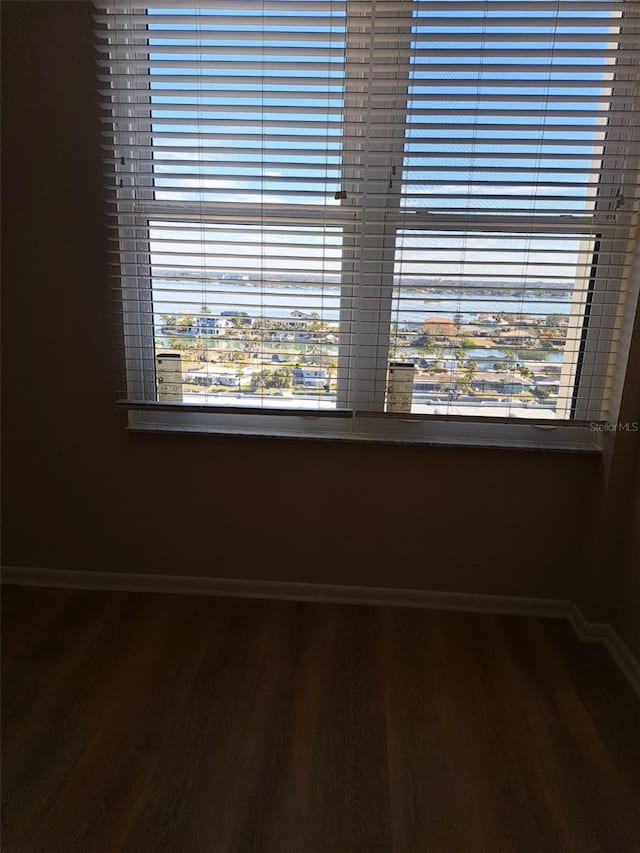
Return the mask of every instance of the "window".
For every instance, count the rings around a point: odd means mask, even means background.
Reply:
[[[632,265],[638,161],[638,4],[628,2],[555,0],[288,0],[175,2],[149,7],[117,2],[98,17],[110,174],[115,176],[115,206],[128,384],[126,398],[133,424],[285,432],[287,422],[303,433],[418,440],[433,433],[433,423],[551,423],[564,426],[615,416],[619,378],[625,366],[628,318],[635,304]]]

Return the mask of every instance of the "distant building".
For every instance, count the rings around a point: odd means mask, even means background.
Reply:
[[[512,345],[534,345],[538,343],[538,339],[536,335],[532,334],[524,329],[514,330],[500,332],[499,336],[496,340],[500,343],[506,343]]]
[[[200,335],[219,335],[223,329],[227,327],[227,321],[221,318],[210,315],[198,315],[194,318],[195,322],[193,328],[193,333]]]
[[[293,384],[302,386],[308,388],[313,388],[318,389],[323,388],[328,384],[329,378],[328,371],[324,368],[314,367],[304,368],[296,367],[293,371]]]
[[[230,321],[237,320],[240,325],[247,326],[251,326],[252,320],[247,312],[234,310],[226,310],[221,312],[221,317],[226,318]]]
[[[512,394],[528,390],[534,387],[535,383],[530,379],[508,371],[503,372],[481,371],[475,374],[471,383],[471,388],[475,391],[495,391],[499,393]]]
[[[288,328],[295,329],[301,329],[308,328],[309,323],[314,321],[316,318],[299,310],[295,310],[290,313],[291,319],[287,321]]]
[[[456,332],[456,328],[453,320],[449,317],[443,317],[436,316],[428,318],[424,323],[423,328],[424,332],[439,338],[451,338],[455,336]]]

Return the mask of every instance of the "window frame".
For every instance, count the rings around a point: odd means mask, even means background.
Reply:
[[[583,328],[574,366],[583,374],[575,381],[573,404],[563,420],[409,414],[399,417],[384,412],[394,274],[396,235],[403,229],[468,233],[476,226],[465,214],[434,214],[401,205],[401,179],[386,196],[384,212],[351,203],[356,184],[368,184],[372,192],[380,192],[365,167],[384,154],[402,172],[406,136],[413,0],[397,0],[398,17],[405,19],[400,62],[394,67],[397,78],[406,81],[405,122],[393,122],[393,134],[379,152],[367,150],[368,142],[357,152],[349,146],[342,151],[342,184],[347,198],[340,206],[318,210],[285,205],[243,204],[241,212],[231,213],[226,203],[160,201],[154,198],[152,165],[139,161],[136,177],[116,177],[117,201],[128,401],[120,401],[129,413],[129,429],[302,437],[412,443],[495,445],[592,450],[598,448],[601,433],[593,427],[594,389],[599,410],[607,394],[612,398],[612,410],[617,411],[625,358],[612,365],[616,349],[624,351],[624,334],[615,342],[613,324],[605,334],[602,321],[620,315],[625,288],[620,288],[617,303],[601,303],[600,327],[588,326],[588,316],[579,315]],[[299,221],[309,225],[340,226],[344,233],[336,410],[271,410],[209,405],[162,404],[152,400],[156,393],[150,226],[151,222],[229,222],[244,226]],[[592,261],[588,300],[602,300],[609,292],[605,269],[616,264],[630,281],[629,247],[633,238],[633,215],[616,211],[625,222],[615,235],[599,232],[598,221],[606,226],[617,208],[613,186],[598,187],[595,210],[584,219],[584,234],[597,238],[597,263]],[[379,61],[378,52],[389,48],[384,36],[376,34],[375,1],[353,0],[348,3],[346,67],[350,64],[351,27],[359,32],[373,31],[369,62],[358,64],[359,78],[346,74],[343,128],[348,135],[367,122],[366,81],[389,66]],[[527,217],[483,216],[479,230],[513,231],[524,236],[537,232],[577,233],[576,216],[564,222],[562,215]],[[119,117],[118,146],[133,146],[141,131],[152,146],[152,109],[150,80],[148,89],[133,88],[126,117]],[[373,293],[381,318],[374,342],[358,305],[358,281],[368,263],[374,263],[380,280]],[[629,169],[630,154],[627,141],[607,139],[601,166],[604,173],[620,164]],[[627,79],[614,81],[612,99],[620,111],[633,108],[639,96],[628,68]],[[148,26],[141,24],[131,29],[131,44],[137,49],[150,46]],[[385,118],[398,116],[398,90],[393,90]],[[598,372],[604,381],[585,387],[585,376]],[[379,257],[370,262],[364,247],[375,246]],[[638,173],[638,154],[630,168]],[[619,52],[631,50],[629,44],[622,44]]]

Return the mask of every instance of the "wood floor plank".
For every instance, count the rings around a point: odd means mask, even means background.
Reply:
[[[55,624],[65,619],[64,610],[73,607],[74,590],[38,588],[35,595],[32,587],[1,586],[0,596],[2,603],[2,660],[5,671],[15,657],[23,653],[25,646],[41,643],[48,634],[43,628],[47,624],[51,626],[49,636],[56,636],[58,632]],[[25,630],[25,618],[27,618],[30,630]]]
[[[3,852],[8,853],[312,853],[633,853],[640,850],[640,703],[601,647],[579,643],[565,622],[527,617],[488,616],[407,609],[163,595],[6,588],[3,594]]]
[[[145,803],[163,794],[164,786],[158,785],[157,794],[149,797],[165,767],[173,768],[174,777],[167,786],[169,802],[188,805],[189,797],[178,774],[196,744],[186,742],[190,709],[186,704],[189,684],[198,654],[199,632],[207,622],[202,602],[178,602],[167,607],[159,598],[144,621],[144,631],[131,624],[126,637],[126,651],[112,657],[102,673],[102,682],[92,692],[85,713],[93,718],[93,734],[82,757],[69,777],[61,798],[70,808],[55,810],[40,828],[43,837],[67,837],[69,853],[82,853],[91,849],[108,850],[133,849],[128,838]],[[172,822],[171,807],[163,797],[163,809],[156,812],[156,820],[147,829],[149,843],[166,833]],[[182,636],[185,642],[175,643],[175,636]],[[77,819],[78,812],[86,817],[80,824]]]
[[[335,850],[364,851],[388,851],[392,842],[388,820],[389,790],[382,681],[379,657],[379,611],[375,608],[319,605],[322,617],[332,623],[332,635],[326,649],[329,659],[319,697],[315,731],[308,732],[311,752],[310,773],[307,787],[306,834],[302,839],[306,849],[315,853]]]
[[[572,670],[557,653],[549,634],[548,625],[537,619],[509,621],[508,640],[503,646],[513,651],[518,669],[528,672],[532,693],[543,700],[548,712],[547,725],[548,747],[543,753],[554,760],[547,762],[547,774],[553,772],[562,795],[559,801],[565,804],[562,813],[566,824],[565,835],[574,841],[582,830],[582,845],[594,844],[598,849],[609,849],[615,841],[608,828],[613,824],[626,839],[636,832],[635,845],[640,851],[640,836],[637,820],[632,817],[635,809],[640,810],[640,798],[633,804],[628,786],[618,773],[608,738],[603,740],[592,712],[592,703],[577,689]],[[607,815],[605,820],[584,823],[582,816],[589,813]],[[628,759],[633,759],[635,738],[630,736]],[[640,754],[635,750],[635,762],[640,761]]]
[[[573,791],[565,770],[570,771],[564,762],[565,740],[571,733],[561,726],[546,683],[542,685],[536,681],[536,664],[546,668],[548,661],[535,662],[528,634],[524,632],[509,643],[509,633],[512,623],[511,619],[504,618],[486,627],[490,631],[489,646],[492,650],[492,665],[502,688],[495,693],[499,717],[503,721],[502,736],[508,744],[510,777],[520,785],[524,784],[528,802],[522,804],[522,812],[529,811],[529,827],[520,842],[524,849],[534,852],[538,849],[589,850],[593,839],[583,832],[584,823],[574,809]]]
[[[154,635],[154,623],[150,616],[156,605],[155,600],[123,593],[111,594],[103,599],[89,593],[80,593],[76,599],[78,608],[92,615],[89,624],[82,623],[79,616],[73,621],[78,630],[73,650],[51,638],[50,674],[39,681],[40,691],[31,707],[20,720],[3,723],[4,779],[11,779],[11,785],[3,785],[3,806],[6,829],[14,829],[16,838],[27,839],[29,850],[51,836],[43,833],[46,822],[54,815],[64,822],[65,815],[71,815],[74,837],[65,834],[65,847],[71,849],[79,823],[73,795],[73,783],[94,740],[109,743],[111,721],[106,713],[110,692],[119,684],[129,686],[126,667],[122,667],[123,651],[126,656]],[[4,684],[3,699],[11,708],[15,683],[7,680]],[[105,774],[102,785],[93,794],[100,799],[112,783],[112,776]],[[120,747],[126,750],[131,744],[127,742]],[[71,785],[71,797],[66,793]],[[132,704],[137,700],[133,693]]]

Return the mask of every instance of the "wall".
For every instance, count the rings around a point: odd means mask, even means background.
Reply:
[[[4,377],[4,563],[9,565],[311,581],[567,598],[575,592],[584,532],[602,464],[592,456],[515,451],[359,445],[266,439],[129,434],[112,402],[122,374],[112,317],[115,300],[108,272],[99,157],[99,123],[92,38],[92,6],[83,2],[13,2],[3,4],[3,115]],[[396,521],[403,533],[394,536]]]
[[[584,538],[583,553],[575,580],[574,596],[585,616],[592,621],[610,621],[640,660],[640,302],[637,307],[621,404],[617,425],[624,428],[607,434],[606,451],[593,483],[591,508]],[[638,275],[640,265],[635,266]]]
[[[640,465],[638,465],[635,481],[635,492],[628,520],[627,532],[625,538],[616,591],[616,602],[612,621],[616,629],[636,656],[640,661]]]
[[[610,614],[614,626],[640,661],[640,304],[636,314],[635,330],[630,353],[630,368],[627,372],[620,421],[632,425],[636,431],[620,433],[616,440],[615,457],[617,478],[610,499],[612,533],[617,549],[613,548],[615,567],[613,578],[613,598]]]

